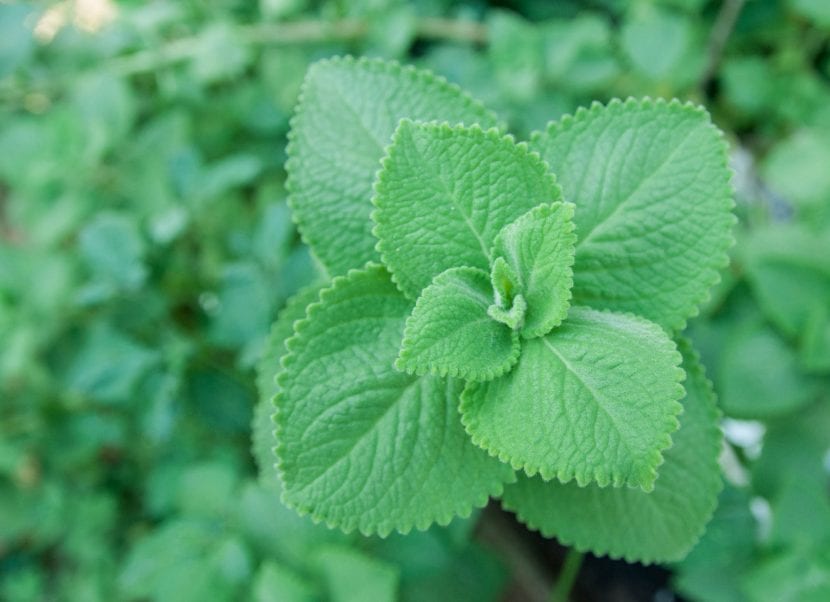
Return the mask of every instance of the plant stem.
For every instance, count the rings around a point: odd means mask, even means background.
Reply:
[[[570,594],[579,572],[585,555],[574,548],[570,548],[567,554],[558,578],[554,587],[551,592],[550,599],[551,602],[568,602]]]
[[[726,43],[732,32],[746,0],[723,0],[717,16],[712,28],[708,46],[708,58],[706,67],[698,83],[699,89],[703,92],[715,74],[719,66]]]
[[[237,27],[236,36],[241,43],[248,45],[275,46],[311,44],[325,42],[358,40],[369,34],[372,25],[367,20],[345,19],[339,21],[329,22],[317,20],[308,20],[280,23],[266,23]],[[118,57],[110,62],[111,69],[122,75],[132,75],[155,70],[160,67],[172,65],[195,57],[201,50],[199,36],[192,36],[171,41],[158,48],[144,50]],[[475,21],[434,18],[423,18],[416,21],[415,36],[424,39],[444,40],[472,44],[484,44],[487,40],[487,26]]]
[[[550,582],[543,568],[522,540],[515,532],[506,518],[496,508],[488,507],[483,512],[476,528],[479,540],[495,552],[507,566],[514,580],[524,594],[526,600],[533,602],[545,602],[550,588]]]

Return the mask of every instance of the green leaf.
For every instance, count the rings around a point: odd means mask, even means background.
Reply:
[[[274,434],[275,426],[273,421],[274,407],[273,401],[278,389],[276,377],[281,368],[280,360],[287,350],[284,342],[293,334],[293,326],[296,321],[302,319],[309,304],[317,300],[321,285],[311,285],[290,298],[272,326],[265,350],[257,366],[257,386],[259,393],[259,401],[254,412],[252,435],[252,450],[260,476],[266,479],[276,478],[275,464],[276,458],[273,452],[276,442]]]
[[[271,561],[264,561],[260,568],[253,585],[253,602],[314,602],[320,599],[319,594],[313,586],[293,571]]]
[[[678,428],[677,415],[682,407],[677,401],[683,394],[680,356],[674,344],[659,327],[638,317],[573,307],[565,323],[546,336],[524,341],[519,362],[508,375],[485,383],[470,383],[463,393],[461,403],[462,421],[474,442],[531,476],[539,473],[545,481],[555,477],[564,482],[574,479],[580,487],[594,481],[601,486],[631,485],[648,491],[653,488],[662,451],[671,444],[670,433]]]
[[[801,208],[825,204],[830,200],[830,173],[826,168],[830,160],[830,129],[799,129],[775,146],[763,160],[762,171],[765,183],[785,198],[788,202]]]
[[[711,385],[704,375],[702,367],[688,344],[683,344],[684,366],[688,374],[680,429],[673,436],[674,444],[667,452],[653,491],[649,493],[633,488],[602,488],[593,484],[583,488],[574,483],[545,482],[539,477],[530,478],[521,476],[516,484],[507,487],[503,497],[504,507],[517,513],[521,521],[549,537],[554,535],[561,543],[598,554],[646,563],[675,561],[683,558],[699,538],[712,515],[722,486],[718,461],[722,439],[717,422],[718,414]]]
[[[578,238],[574,271],[574,303],[598,308],[636,313],[669,329],[680,329],[705,298],[710,287],[718,280],[718,270],[727,264],[727,249],[732,243],[731,229],[734,221],[726,149],[722,136],[703,109],[674,101],[630,100],[623,102],[616,100],[605,106],[596,103],[589,109],[582,109],[534,135],[530,144],[548,162],[563,188],[565,198],[577,205],[575,220]]]
[[[573,281],[572,270],[576,237],[571,219],[575,208],[569,203],[556,203],[549,205],[540,205],[503,228],[494,242],[493,255],[498,258],[504,258],[517,276],[517,287],[527,304],[527,310],[521,332],[523,336],[531,338],[543,335],[562,322],[566,315],[570,300]]]
[[[490,271],[493,242],[501,229],[540,203],[557,201],[561,194],[554,178],[542,161],[523,144],[516,144],[510,136],[502,136],[496,129],[484,130],[479,127],[452,127],[446,124],[420,123],[402,120],[396,131],[376,183],[374,202],[377,208],[371,215],[377,225],[374,232],[379,240],[378,248],[385,264],[404,293],[414,299],[439,274],[449,268],[467,266]]]
[[[397,371],[393,366],[412,303],[400,294],[384,268],[371,266],[335,279],[308,310],[307,318],[295,324],[295,336],[288,341],[289,354],[283,360],[284,370],[278,378],[277,413],[278,464],[285,487],[284,501],[299,511],[348,532],[356,528],[365,534],[424,529],[434,522],[446,525],[455,515],[468,516],[474,506],[483,506],[489,496],[501,494],[503,483],[514,479],[512,471],[473,445],[463,431],[456,405],[463,382],[431,376],[414,377]]]
[[[717,508],[702,538],[681,563],[675,566],[676,576],[673,587],[689,599],[710,602],[746,602],[746,598],[741,594],[736,576],[744,573],[754,560],[758,525],[750,511],[750,492],[745,489],[737,489],[727,484],[720,494]]]
[[[830,246],[830,230],[823,232],[814,232],[800,224],[790,223],[754,230],[742,249],[748,279],[759,306],[769,320],[787,336],[795,338],[805,335],[813,313],[819,308],[830,307],[830,257],[826,251]]]
[[[331,275],[338,275],[378,258],[370,220],[372,185],[382,156],[400,119],[443,120],[453,123],[479,123],[486,127],[498,125],[495,116],[455,86],[431,73],[380,60],[344,58],[339,57],[318,62],[311,66],[305,80],[289,138],[287,169],[290,204],[302,235]]]
[[[721,405],[727,415],[741,418],[765,418],[784,415],[807,404],[816,398],[818,382],[801,372],[795,353],[769,326],[752,321],[736,330],[724,344],[717,370],[716,382],[721,396]]]
[[[462,267],[450,269],[440,274],[421,294],[411,315],[407,318],[401,348],[396,367],[411,373],[458,377],[468,380],[487,380],[503,374],[515,364],[519,357],[520,347],[518,334],[507,326],[492,319],[488,314],[488,308],[494,299],[488,275],[479,269]]]
[[[333,602],[361,602],[365,601],[394,602],[397,598],[399,571],[396,567],[385,562],[369,557],[354,549],[330,545],[322,548],[315,555],[315,560],[326,584],[329,594],[327,598]]]
[[[744,594],[753,602],[826,602],[830,597],[830,551],[826,546],[813,553],[807,550],[798,548],[781,550],[765,558],[742,576],[741,583]]]
[[[705,66],[705,55],[701,47],[701,32],[695,27],[697,20],[689,18],[674,11],[666,10],[653,3],[632,3],[631,9],[621,25],[619,35],[619,46],[632,71],[651,81],[670,85],[679,86],[694,82]]]

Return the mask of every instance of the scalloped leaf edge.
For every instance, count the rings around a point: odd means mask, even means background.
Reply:
[[[413,78],[420,83],[426,82],[457,94],[470,108],[488,115],[500,130],[506,130],[506,124],[498,118],[497,114],[460,86],[429,70],[418,68],[412,65],[404,65],[397,61],[364,56],[358,57],[348,54],[321,59],[311,64],[305,74],[289,124],[287,135],[285,170],[286,174],[285,189],[287,194],[286,201],[289,208],[292,222],[296,227],[302,241],[309,249],[314,259],[322,269],[323,274],[329,279],[336,274],[332,274],[330,268],[321,259],[301,222],[302,210],[297,208],[295,183],[292,173],[297,162],[296,151],[296,129],[298,117],[302,114],[309,82],[317,70],[332,66],[364,67],[376,72],[385,72],[389,74],[400,74]],[[363,269],[360,265],[352,269]],[[377,263],[374,259],[368,263]]]
[[[675,342],[659,325],[633,313],[585,308],[594,312],[625,316],[641,323],[651,329],[658,329],[667,342],[665,349],[672,358],[676,376],[674,396],[671,401],[673,410],[666,420],[665,426],[667,429],[655,448],[646,458],[648,467],[641,470],[647,478],[642,482],[631,483],[617,476],[613,476],[598,466],[591,471],[580,472],[559,470],[553,471],[545,470],[537,465],[515,460],[505,453],[495,449],[487,437],[474,434],[470,429],[470,421],[468,415],[462,412],[462,424],[474,443],[502,462],[508,464],[515,470],[520,470],[530,477],[538,475],[545,481],[557,480],[562,483],[567,483],[574,479],[580,488],[593,483],[602,488],[609,486],[616,487],[629,486],[638,487],[647,493],[653,490],[655,482],[659,475],[658,471],[664,460],[664,452],[672,446],[673,442],[671,435],[679,429],[680,423],[678,418],[682,413],[683,407],[680,401],[685,395],[685,390],[682,384],[687,376],[682,366],[682,356]],[[473,403],[469,398],[473,390],[483,383],[469,382],[462,392],[459,411],[466,405]]]
[[[370,215],[373,224],[372,233],[377,240],[375,247],[380,256],[382,264],[388,267],[393,281],[402,293],[410,299],[416,299],[420,292],[408,291],[409,283],[405,282],[389,265],[389,257],[384,245],[382,235],[383,225],[378,219],[379,212],[383,209],[380,198],[386,191],[385,173],[391,159],[391,155],[402,131],[409,127],[419,127],[442,131],[446,133],[456,133],[460,135],[468,135],[472,132],[481,133],[492,140],[501,143],[507,142],[514,149],[539,165],[552,188],[559,192],[558,198],[563,199],[562,190],[554,174],[541,155],[530,147],[528,142],[518,140],[510,133],[505,134],[499,127],[484,128],[478,124],[465,125],[461,124],[453,125],[446,121],[421,121],[402,118],[392,136],[392,140],[386,148],[374,181],[371,202],[373,209]]]
[[[590,552],[596,556],[605,556],[614,560],[623,560],[629,563],[638,562],[646,566],[680,561],[697,545],[704,533],[716,510],[720,493],[724,487],[724,481],[721,475],[720,464],[716,462],[718,466],[715,489],[707,516],[696,533],[676,555],[664,558],[652,557],[638,557],[626,552],[603,547],[593,548],[577,542],[571,538],[562,538],[549,529],[540,527],[502,499],[501,504],[503,509],[514,514],[518,520],[529,529],[537,532],[547,538],[555,538],[560,544],[573,548],[582,553]],[[712,451],[714,457],[719,458],[723,442],[723,436],[719,421],[723,415],[717,403],[717,396],[712,382],[707,376],[699,354],[685,337],[680,337],[677,342],[678,349],[682,349],[684,353],[688,353],[691,360],[691,370],[687,371],[688,379],[698,379],[709,400],[708,414],[719,435]]]
[[[494,369],[481,371],[472,366],[466,370],[459,366],[449,368],[445,366],[437,366],[430,362],[421,362],[410,353],[407,343],[418,336],[412,334],[411,323],[412,314],[407,317],[400,351],[398,357],[395,361],[395,367],[399,370],[413,375],[422,376],[428,374],[443,377],[452,377],[470,381],[487,381],[507,373],[517,363],[521,353],[521,346],[518,334],[515,330],[511,330],[512,350],[507,362]],[[487,276],[485,272],[476,268],[464,267],[452,268],[434,277],[430,286],[436,283],[437,279],[449,271],[464,271],[470,273],[480,273]],[[423,302],[423,295],[420,295],[416,302],[413,314]]]
[[[566,114],[555,120],[548,122],[542,130],[533,131],[528,141],[533,145],[544,135],[553,136],[558,132],[567,131],[579,123],[603,111],[615,112],[664,107],[670,110],[685,112],[703,118],[704,122],[715,131],[719,139],[721,152],[720,162],[729,175],[719,197],[726,201],[723,207],[730,217],[729,235],[721,251],[710,266],[705,269],[704,291],[697,300],[692,300],[684,306],[685,317],[677,320],[669,326],[672,333],[682,332],[690,319],[699,315],[701,307],[711,299],[712,290],[722,279],[721,273],[730,263],[729,251],[736,243],[734,228],[738,221],[734,213],[735,204],[735,194],[732,184],[735,174],[729,159],[729,145],[725,134],[712,120],[710,113],[702,106],[691,101],[682,101],[676,98],[668,99],[647,97],[637,98],[629,96],[624,100],[614,97],[605,104],[594,100],[589,107],[579,107],[573,114]]]
[[[515,474],[511,472],[511,478],[496,484],[492,491],[480,495],[469,504],[457,505],[431,520],[426,520],[399,522],[388,520],[372,525],[361,524],[360,519],[333,520],[321,513],[316,512],[311,506],[294,502],[288,493],[285,479],[282,456],[283,447],[281,434],[282,426],[280,419],[280,401],[283,397],[283,393],[287,370],[295,360],[294,353],[300,343],[301,335],[315,315],[320,311],[327,299],[353,278],[366,278],[373,273],[390,275],[384,265],[369,261],[364,267],[351,269],[346,274],[337,276],[331,280],[328,286],[321,289],[318,299],[307,307],[305,318],[295,321],[294,326],[294,333],[286,342],[286,351],[281,360],[281,368],[277,376],[277,383],[280,390],[273,399],[275,410],[273,420],[276,425],[275,435],[277,442],[274,451],[277,460],[275,465],[282,489],[281,502],[302,516],[308,516],[314,524],[323,524],[330,529],[336,529],[348,534],[356,530],[366,537],[376,535],[384,539],[393,532],[405,535],[414,530],[425,531],[435,524],[445,527],[451,523],[456,517],[464,519],[469,518],[474,510],[482,508],[487,505],[491,498],[500,498],[506,484],[516,482]]]

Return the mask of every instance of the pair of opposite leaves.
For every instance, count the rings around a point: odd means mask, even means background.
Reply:
[[[662,328],[678,329],[694,311],[724,263],[732,221],[723,143],[703,111],[674,102],[618,102],[583,110],[535,136],[530,144],[552,167],[577,209],[575,235],[556,180],[538,154],[493,130],[412,122],[407,119],[494,124],[492,115],[453,86],[426,73],[378,61],[335,59],[311,67],[292,127],[288,166],[292,208],[305,239],[333,275],[378,259],[384,262],[337,278],[306,311],[286,349],[277,398],[277,452],[287,503],[332,526],[380,534],[446,522],[503,493],[504,502],[532,525],[578,547],[644,561],[675,559],[693,544],[714,506],[719,482],[716,461],[718,436],[711,394],[690,352],[684,354],[687,379],[686,414],[655,485],[658,466],[675,430],[682,397],[680,355]],[[370,199],[377,161],[386,152],[377,183],[373,234]],[[573,299],[581,306],[568,309],[574,245]],[[484,450],[528,474],[517,481],[512,467],[489,456]],[[414,375],[393,369],[396,359]],[[461,396],[464,427],[457,416]],[[640,528],[656,536],[632,535]],[[307,295],[294,305],[304,309]]]

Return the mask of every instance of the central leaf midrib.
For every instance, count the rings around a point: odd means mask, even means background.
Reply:
[[[491,257],[489,249],[483,240],[482,233],[478,232],[471,220],[471,216],[469,216],[463,211],[462,206],[440,173],[426,157],[419,147],[414,136],[411,136],[412,144],[422,163],[434,177],[439,184],[446,197],[447,197],[463,219],[466,225],[478,242],[481,250],[488,263],[491,263]]]
[[[568,371],[574,375],[581,385],[590,392],[597,405],[609,419],[612,423],[619,435],[620,440],[630,455],[634,453],[623,433],[625,432],[621,427],[613,413],[602,403],[602,396],[585,380],[568,360],[561,354],[556,349],[545,336],[540,339],[546,347],[554,354]]]
[[[692,127],[677,144],[676,146],[648,175],[644,176],[632,191],[624,198],[612,208],[613,209],[594,225],[576,244],[577,249],[584,243],[590,239],[616,216],[624,206],[628,205],[632,199],[637,195],[644,186],[654,178],[670,162],[692,135],[696,131],[696,127]],[[575,202],[579,204],[579,198]]]
[[[315,484],[321,479],[336,469],[341,463],[350,458],[352,453],[358,446],[369,438],[371,434],[376,432],[379,424],[385,420],[392,410],[397,408],[406,394],[420,383],[424,376],[419,377],[415,377],[412,382],[402,389],[395,399],[391,400],[387,408],[376,418],[371,422],[364,432],[357,436],[354,441],[340,456],[334,463],[323,469],[320,473],[307,483],[301,487],[298,491],[303,492]]]

